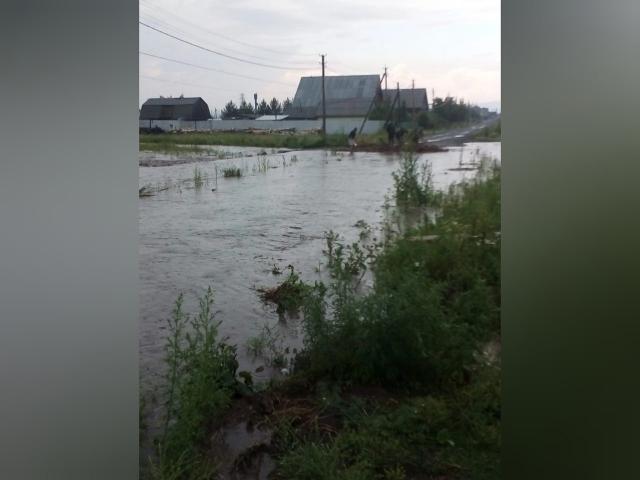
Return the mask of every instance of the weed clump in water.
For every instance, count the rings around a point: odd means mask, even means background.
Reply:
[[[303,282],[294,270],[293,266],[288,265],[290,272],[287,278],[279,285],[275,287],[259,289],[262,299],[276,304],[278,313],[293,312],[298,310],[303,304],[308,289],[307,285]]]
[[[284,341],[282,336],[267,324],[265,324],[259,334],[248,339],[246,346],[249,353],[255,358],[260,357],[264,357],[267,363],[275,367],[284,367],[287,363],[287,358],[288,348],[284,348]]]
[[[223,176],[226,178],[238,178],[242,177],[242,171],[240,168],[234,167],[223,168]]]
[[[221,416],[229,405],[237,384],[235,376],[238,365],[235,348],[218,339],[219,322],[215,322],[213,311],[213,293],[210,287],[199,301],[200,308],[197,315],[191,316],[183,312],[183,295],[178,296],[172,316],[168,323],[169,331],[166,347],[167,354],[166,361],[168,367],[166,413],[163,433],[157,442],[158,460],[151,465],[152,475],[157,478],[210,478],[198,475],[211,474],[215,467],[203,456],[201,446],[205,440],[207,423]]]
[[[441,196],[433,187],[433,175],[430,163],[425,163],[419,168],[418,157],[414,154],[410,152],[404,154],[402,162],[399,171],[393,173],[396,203],[402,207],[416,207],[436,204],[440,200]]]

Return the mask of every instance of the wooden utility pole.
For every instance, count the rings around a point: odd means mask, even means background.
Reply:
[[[390,120],[394,110],[396,104],[399,100],[399,83],[397,83],[397,89],[396,94],[390,108],[385,121],[385,125],[388,124],[389,120]]]
[[[370,104],[367,112],[365,116],[358,132],[358,136],[362,134],[363,129],[371,111],[375,103],[377,95],[374,95],[374,96]],[[386,71],[383,77],[382,77],[378,86],[381,90],[382,80],[386,80]]]
[[[399,82],[397,82],[396,91],[397,92],[396,94],[398,98],[398,103],[400,107],[400,95],[399,90],[400,92],[399,86]],[[400,121],[400,119],[398,115],[396,117],[397,121]]]
[[[385,92],[387,89],[387,68],[385,65],[384,70],[385,87]]]
[[[416,127],[416,117],[415,98],[415,80],[412,79],[412,113],[414,128]]]
[[[325,90],[325,54],[321,54],[322,64],[322,119],[322,133],[326,138],[326,113]]]

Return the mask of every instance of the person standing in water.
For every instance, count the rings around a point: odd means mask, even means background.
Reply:
[[[348,137],[348,143],[350,147],[352,154],[357,145],[356,140],[357,128],[356,126],[349,134]]]
[[[394,142],[395,134],[395,127],[393,123],[394,122],[390,122],[386,125],[386,129],[388,136],[388,141],[389,145],[393,146]]]

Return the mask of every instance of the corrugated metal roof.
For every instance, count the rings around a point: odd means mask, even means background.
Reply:
[[[325,76],[325,99],[327,116],[365,116],[372,101],[380,92],[380,75],[351,75],[349,76]],[[288,111],[290,118],[315,118],[322,115],[322,77],[301,77],[292,105]]]
[[[409,88],[410,89],[400,89],[399,92],[400,93],[399,100],[400,103],[405,103],[406,107],[410,109],[414,108],[419,109],[428,109],[427,93],[425,88],[417,88],[413,89]],[[396,88],[382,91],[384,100],[386,102],[392,103],[396,95]]]

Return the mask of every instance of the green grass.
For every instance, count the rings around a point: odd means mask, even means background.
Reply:
[[[228,178],[238,178],[242,177],[242,171],[240,168],[236,167],[227,167],[222,170],[223,174],[223,177]]]
[[[501,141],[501,122],[500,120],[495,123],[484,128],[479,131],[473,136],[473,140],[478,141]]]
[[[398,206],[425,206],[439,203],[441,195],[433,189],[433,177],[430,163],[425,163],[420,168],[418,164],[418,157],[410,153],[405,153],[399,170],[392,174],[394,180],[395,196],[396,202]]]
[[[475,479],[486,480],[500,478],[499,460],[500,452],[500,377],[497,368],[486,368],[470,383],[453,392],[404,396],[387,396],[386,400],[347,396],[334,387],[332,395],[320,390],[314,399],[318,418],[333,417],[340,425],[338,431],[328,435],[317,425],[302,427],[292,418],[285,418],[276,423],[274,442],[278,451],[278,466],[273,478],[293,480],[354,480],[359,479],[400,480],[418,478]]]
[[[246,345],[247,351],[255,358],[261,357],[270,365],[280,367],[286,365],[286,353],[282,336],[274,329],[265,324],[257,336],[248,338]]]
[[[498,167],[485,167],[478,180],[454,188],[439,200],[441,211],[436,223],[425,223],[387,246],[373,258],[374,290],[368,295],[360,296],[355,288],[367,265],[367,252],[357,244],[346,248],[333,238],[327,252],[332,270],[332,282],[328,285],[318,284],[313,287],[305,305],[306,351],[308,370],[318,377],[362,383],[376,383],[395,388],[410,385],[442,385],[463,379],[479,345],[497,332],[499,326],[500,172]],[[422,204],[422,197],[409,197],[416,204]],[[420,240],[426,236],[432,237],[430,241]]]
[[[489,362],[482,352],[485,346],[500,335],[500,167],[484,163],[476,179],[453,187],[439,198],[437,221],[421,224],[368,256],[364,246],[344,246],[332,231],[326,236],[331,278],[329,285],[317,283],[310,290],[304,305],[305,349],[296,360],[295,375],[317,386],[330,385],[334,394],[316,390],[316,419],[332,417],[339,428],[331,434],[293,415],[277,421],[278,479],[407,479],[412,478],[499,479],[500,431],[500,360]],[[365,268],[372,268],[375,281],[373,289],[364,295],[356,288]],[[382,389],[385,394],[372,397],[346,395],[353,386]],[[430,196],[428,183],[421,183],[418,169],[408,168],[407,176]],[[424,204],[421,196],[409,196],[405,201],[416,206]]]
[[[210,478],[210,474],[215,468],[202,453],[202,446],[206,439],[207,425],[213,420],[220,417],[229,406],[237,384],[235,376],[238,365],[234,348],[219,340],[217,330],[219,323],[215,321],[213,311],[213,291],[209,288],[205,295],[199,299],[200,309],[196,316],[191,316],[183,312],[183,295],[178,296],[172,316],[168,323],[170,333],[167,339],[166,349],[167,353],[166,360],[167,367],[166,416],[162,435],[157,441],[157,459],[151,464],[151,477],[160,480],[191,478]]]
[[[196,166],[194,169],[193,180],[195,189],[201,189],[205,182],[205,178],[203,175],[202,171]]]
[[[259,290],[262,298],[265,301],[277,304],[277,312],[282,313],[296,311],[302,307],[309,287],[302,281],[292,266],[289,266],[290,273],[282,283],[272,288],[263,288]]]

